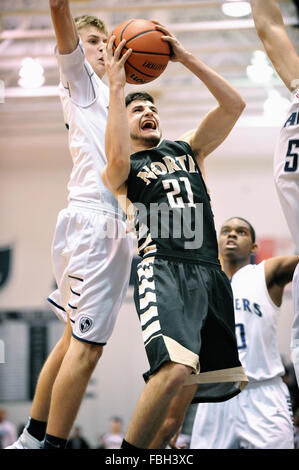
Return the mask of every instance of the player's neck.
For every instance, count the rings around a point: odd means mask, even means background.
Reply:
[[[228,277],[230,280],[234,274],[242,268],[250,263],[250,259],[241,259],[243,260],[238,259],[234,260],[230,259],[226,260],[222,260],[222,268],[225,273]]]
[[[137,140],[132,142],[131,143],[131,154],[136,153],[140,151],[147,150],[151,148],[155,148],[149,143],[147,144],[146,142],[138,141]]]
[[[158,147],[163,139],[161,137],[160,140],[154,139],[145,139],[131,138],[130,145],[130,149],[131,149],[130,153],[132,154],[140,151],[152,149]]]
[[[100,80],[103,80],[104,77],[106,72],[101,73],[96,71],[96,70],[93,69],[95,74],[97,75]]]
[[[136,153],[143,150],[146,150],[146,147],[145,146],[140,144],[137,142],[131,142],[130,149],[131,149],[130,152],[132,154]]]

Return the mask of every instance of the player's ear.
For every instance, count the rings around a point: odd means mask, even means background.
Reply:
[[[251,252],[252,254],[256,254],[258,250],[259,247],[258,247],[257,243],[253,243],[251,248]]]

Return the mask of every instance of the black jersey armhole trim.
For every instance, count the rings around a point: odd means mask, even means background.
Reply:
[[[189,154],[192,158],[195,164],[196,168],[197,168],[201,179],[204,186],[205,191],[207,195],[209,201],[211,201],[210,195],[209,195],[206,184],[202,175],[202,173],[200,169],[193,151],[190,145],[190,144],[185,141],[176,141],[176,142],[185,144],[191,151]]]

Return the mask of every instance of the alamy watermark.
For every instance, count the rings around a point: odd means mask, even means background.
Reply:
[[[126,197],[120,196],[118,202],[120,207],[126,207],[127,219],[130,223],[130,228],[133,232],[132,225],[133,218],[135,221],[135,228],[138,239],[145,238],[150,235],[151,239],[178,239],[182,241],[183,249],[198,249],[202,246],[203,240],[203,204],[199,203],[190,205],[172,207],[165,203],[151,203],[147,205],[140,203],[128,204]],[[99,235],[103,238],[122,238],[126,236],[126,231],[121,223],[116,224],[114,218],[106,218],[105,226],[101,228]]]
[[[139,224],[147,228],[152,239],[181,239],[184,245],[184,249],[197,249],[202,246],[203,238],[203,204],[196,204],[182,208],[177,207],[173,208],[164,203],[151,203],[148,208],[139,202],[134,205],[137,210]]]

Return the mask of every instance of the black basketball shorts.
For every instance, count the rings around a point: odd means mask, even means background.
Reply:
[[[239,360],[236,340],[232,290],[228,279],[218,264],[198,263],[182,260],[153,257],[144,258],[138,265],[135,282],[134,299],[142,330],[143,339],[150,368],[144,375],[146,381],[165,363],[171,361],[189,366],[193,371],[185,385],[200,384],[194,402],[207,401],[223,401],[237,394],[247,384],[248,380]]]

